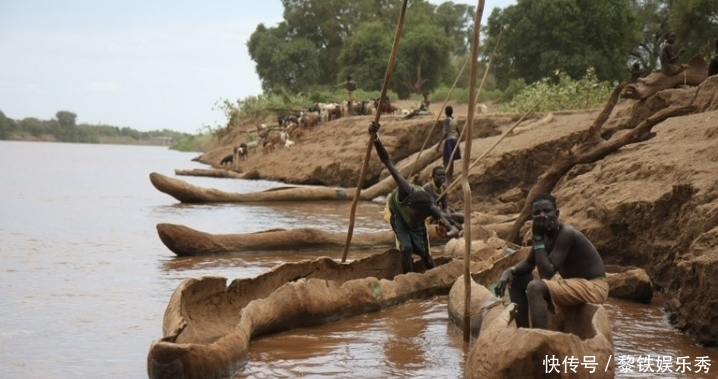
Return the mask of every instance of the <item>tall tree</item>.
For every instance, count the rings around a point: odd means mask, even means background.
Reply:
[[[454,44],[452,52],[455,55],[463,55],[468,53],[471,40],[471,34],[473,30],[473,19],[475,12],[475,7],[464,4],[457,4],[449,1],[441,4],[436,7],[433,18],[438,25],[443,28],[445,35],[453,40]]]
[[[496,76],[503,88],[511,78],[523,78],[530,83],[552,75],[557,69],[566,72],[573,78],[583,77],[589,67],[594,67],[600,80],[618,80],[624,77],[628,55],[640,39],[637,23],[628,2],[621,0],[588,1],[580,0],[518,0],[517,4],[503,9],[494,9],[488,20],[486,30],[488,37],[483,53],[485,58],[493,50],[499,31],[505,29],[500,48],[494,61]]]
[[[382,49],[387,38],[391,39],[399,15],[401,0],[282,0],[284,21],[273,27],[260,24],[246,43],[265,91],[281,88],[294,92],[306,90],[308,86],[331,86],[344,79],[347,73],[357,74],[363,87],[375,88],[374,72],[377,68],[378,62],[374,59],[378,53],[386,53],[382,60],[387,61],[388,52]],[[468,39],[463,30],[470,26],[473,7],[448,2],[437,7],[426,0],[411,0],[405,22],[405,36],[415,27],[426,25],[438,26],[434,34],[424,36],[428,39],[438,38],[442,47],[447,39],[453,41],[447,53],[465,51]],[[377,22],[384,25],[384,34],[375,45],[380,51],[373,52],[361,47],[369,42],[351,39],[357,32],[373,34],[376,29],[362,29],[363,24]],[[363,51],[369,58],[356,56],[356,51]],[[363,62],[374,64],[366,68],[358,66]],[[345,51],[345,47],[350,42],[356,44]],[[427,83],[434,83],[432,78]]]
[[[710,56],[713,52],[716,38],[718,38],[718,0],[674,0],[669,1],[670,9],[669,26],[676,32],[678,39],[677,44],[686,48],[686,55],[689,57],[699,53],[705,56]]]
[[[5,140],[9,138],[15,129],[15,124],[14,120],[7,118],[4,113],[0,110],[0,139]]]
[[[275,28],[268,29],[261,23],[250,38],[247,44],[250,56],[256,63],[256,70],[262,83],[263,91],[269,91],[282,89],[297,92],[320,81],[321,70],[317,53],[314,44],[306,38],[294,38],[289,40],[282,38],[282,32],[286,26],[282,24]]]
[[[421,24],[414,27],[406,33],[401,42],[395,72],[392,78],[392,87],[400,98],[408,98],[411,93],[419,93],[431,91],[440,85],[442,72],[450,65],[449,54],[453,46],[452,40],[445,36],[439,26],[428,24]]]
[[[664,35],[668,32],[668,25],[669,11],[667,0],[633,0],[631,3],[636,18],[641,26],[640,31],[643,39],[637,44],[631,52],[629,60],[633,60],[639,62],[643,68],[651,71],[657,67],[658,60],[664,39]]]
[[[362,24],[351,37],[346,39],[338,60],[342,68],[340,72],[340,80],[350,74],[358,83],[360,88],[370,91],[381,90],[389,55],[391,51],[392,41],[390,31],[381,21]]]
[[[57,112],[56,113],[56,118],[60,126],[67,127],[75,126],[76,124],[76,120],[77,116],[75,113],[67,111],[62,110]]]

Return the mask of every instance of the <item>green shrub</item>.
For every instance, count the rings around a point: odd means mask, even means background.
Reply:
[[[208,135],[203,135],[195,136],[184,136],[172,144],[168,149],[175,150],[185,152],[202,152],[206,150],[206,147],[210,145],[213,137]]]
[[[518,79],[511,79],[507,87],[503,92],[501,98],[501,102],[510,102],[518,94],[525,90],[527,85],[522,77]]]
[[[545,78],[528,86],[513,97],[509,103],[502,104],[499,108],[500,111],[515,112],[526,112],[541,99],[543,99],[535,111],[550,111],[584,109],[591,109],[599,107],[605,103],[609,97],[612,90],[617,83],[599,82],[593,69],[589,68],[584,77],[579,80],[573,80],[564,72],[556,71],[557,83],[552,82],[549,78]]]

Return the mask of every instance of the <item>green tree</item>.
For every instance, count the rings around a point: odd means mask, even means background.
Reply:
[[[18,124],[18,127],[21,132],[25,132],[37,137],[47,133],[45,125],[40,119],[34,118],[29,117],[21,120]]]
[[[713,51],[715,40],[718,36],[718,0],[675,0],[668,1],[670,10],[669,23],[670,28],[676,32],[678,45],[686,48],[685,56],[689,57],[699,53],[706,57],[711,56]]]
[[[453,45],[452,41],[443,34],[439,26],[428,24],[418,25],[407,31],[400,44],[395,72],[392,78],[392,87],[402,99],[408,98],[411,93],[429,92],[441,85],[441,75],[450,65],[449,54]]]
[[[619,80],[624,78],[629,53],[640,40],[639,29],[631,7],[626,0],[585,1],[581,0],[546,0],[542,1],[518,0],[517,4],[503,9],[495,9],[489,17],[486,29],[488,38],[482,51],[485,60],[493,49],[500,30],[504,29],[500,48],[492,65],[502,88],[513,78],[524,78],[529,84],[545,77],[549,77],[557,70],[565,72],[572,78],[581,78],[589,67],[594,67],[599,80]]]
[[[650,71],[656,68],[665,35],[668,31],[669,8],[666,0],[633,0],[631,3],[637,21],[641,26],[640,31],[642,38],[630,53],[630,60],[636,61],[640,63],[642,67]]]
[[[381,21],[363,23],[353,35],[345,40],[343,48],[339,55],[338,60],[342,67],[340,74],[340,81],[348,75],[352,76],[363,90],[371,91],[380,90],[384,79],[388,57],[391,51],[392,39],[388,29]]]
[[[453,47],[452,52],[455,56],[468,54],[471,41],[471,35],[473,31],[473,20],[475,13],[475,7],[464,4],[457,4],[450,1],[441,4],[436,7],[433,18],[436,23],[444,30],[445,35],[453,41]]]
[[[9,139],[16,128],[14,120],[7,118],[4,113],[0,110],[0,140],[4,140]]]
[[[56,113],[56,118],[61,126],[75,126],[76,124],[77,115],[75,113],[67,111],[61,110]]]
[[[387,65],[378,66],[374,59],[378,53],[369,51],[362,46],[367,43],[351,38],[357,33],[373,33],[376,29],[363,26],[368,23],[378,23],[384,26],[384,34],[375,46],[384,52],[384,45],[387,38],[391,41],[400,10],[401,0],[282,0],[284,20],[272,28],[260,23],[248,40],[247,47],[250,55],[256,64],[256,69],[264,91],[273,91],[281,87],[291,92],[305,92],[317,87],[330,87],[344,80],[348,73],[356,74],[356,79],[362,79],[360,85],[375,88],[374,75],[367,72]],[[405,23],[405,37],[412,28],[433,25],[439,28],[431,38],[444,37],[452,41],[449,51],[465,51],[468,45],[465,30],[470,24],[473,14],[470,7],[448,2],[437,7],[426,0],[412,0],[408,6]],[[374,67],[359,68],[361,62],[374,64]],[[369,54],[369,58],[357,56],[359,50]],[[387,62],[387,51],[382,61]],[[353,46],[346,48],[350,40]]]
[[[282,37],[287,24],[281,24],[277,27],[268,29],[261,23],[252,35],[247,43],[250,56],[256,63],[256,71],[262,81],[262,87],[265,92],[283,88],[295,92],[317,83],[320,79],[321,74],[318,54],[312,42],[305,38],[294,38],[288,40]]]

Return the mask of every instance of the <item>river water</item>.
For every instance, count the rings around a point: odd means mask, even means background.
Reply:
[[[176,257],[160,242],[155,228],[158,223],[176,223],[213,234],[254,232],[274,228],[317,227],[346,232],[350,205],[342,202],[259,204],[184,205],[155,189],[149,181],[149,173],[155,171],[172,177],[175,169],[204,168],[191,160],[196,154],[175,152],[162,147],[98,145],[0,141],[0,234],[2,261],[0,273],[0,378],[146,378],[146,356],[152,340],[160,338],[163,314],[171,293],[184,278],[210,275],[232,278],[253,277],[280,263],[317,257],[314,251],[294,251],[185,258]],[[465,352],[461,333],[448,320],[445,296],[409,302],[386,310],[319,327],[295,330],[262,338],[251,343],[249,363],[234,378],[316,377],[327,378],[429,377],[434,378],[461,378]],[[670,357],[676,370],[677,357],[688,357],[690,373],[638,373],[637,363],[631,373],[617,372],[617,377],[716,378],[718,353],[695,345],[691,339],[670,327],[660,307],[613,301],[606,305],[612,319],[616,358]],[[235,192],[250,192],[284,185],[280,183],[180,176],[192,184]],[[355,232],[385,229],[378,203],[360,203],[357,213]],[[708,356],[709,373],[696,373],[695,359]],[[340,259],[342,251],[321,251],[321,255]],[[369,253],[351,251],[350,260]]]

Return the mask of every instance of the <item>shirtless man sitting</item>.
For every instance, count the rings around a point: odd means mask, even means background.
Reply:
[[[602,259],[594,246],[585,235],[572,226],[558,221],[559,212],[554,196],[546,195],[537,195],[532,204],[533,220],[532,224],[533,240],[533,247],[527,258],[516,265],[504,271],[495,288],[497,296],[502,297],[508,285],[511,301],[518,305],[516,320],[518,327],[547,328],[548,322],[547,308],[555,313],[562,307],[570,307],[586,303],[600,304],[605,302],[608,296],[609,288]],[[541,279],[533,279],[532,272],[535,266]],[[561,275],[561,279],[551,279],[557,272]]]

